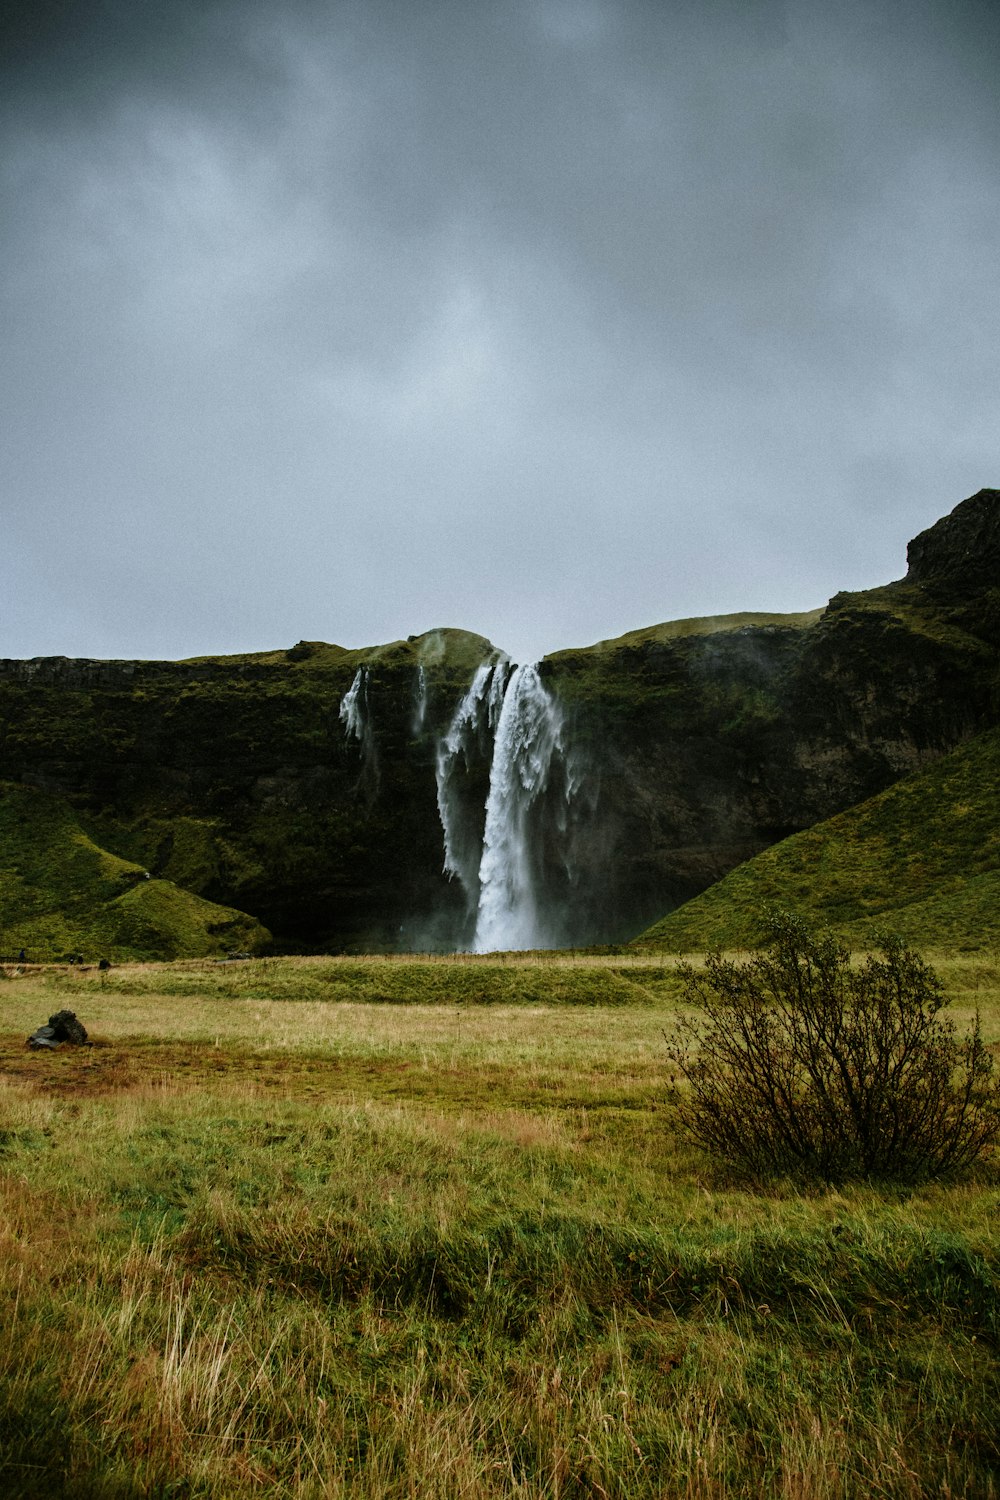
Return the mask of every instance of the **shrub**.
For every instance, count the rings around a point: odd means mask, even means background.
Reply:
[[[969,1032],[959,1039],[953,1022],[940,1015],[949,1003],[937,974],[921,957],[892,938],[882,938],[881,952],[853,969],[848,950],[829,935],[812,936],[802,922],[787,913],[768,912],[764,919],[771,946],[743,963],[710,953],[703,971],[682,967],[683,1001],[696,1011],[679,1019],[668,1042],[669,1055],[690,1088],[678,1100],[682,1124],[690,1138],[752,1177],[787,1173],[836,1183],[849,1179],[894,1179],[907,1182],[958,1171],[978,1158],[1000,1131],[1000,1094],[977,1015]]]

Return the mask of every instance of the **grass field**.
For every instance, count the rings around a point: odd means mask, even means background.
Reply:
[[[547,1497],[986,1497],[1000,1494],[1000,1262],[997,1238],[1000,1171],[988,1162],[970,1179],[904,1193],[863,1187],[803,1195],[788,1183],[753,1189],[727,1180],[676,1136],[662,1032],[680,996],[672,960],[612,957],[556,961],[279,959],[124,966],[109,972],[8,967],[0,984],[0,1383],[0,1493],[6,1496]],[[953,993],[958,1023],[980,1006],[988,1040],[1000,1045],[1000,956],[930,953]],[[76,1010],[96,1045],[49,1054],[25,1051],[24,1037],[60,1007]]]

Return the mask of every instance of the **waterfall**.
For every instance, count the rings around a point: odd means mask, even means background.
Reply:
[[[457,706],[447,733],[438,745],[436,761],[437,802],[444,838],[444,873],[458,879],[465,894],[470,917],[476,910],[479,896],[479,868],[481,857],[481,832],[470,820],[463,795],[463,783],[477,758],[484,754],[484,738],[495,732],[500,716],[508,667],[506,659],[495,663],[487,662],[478,667],[469,688]]]
[[[444,838],[444,871],[459,882],[465,895],[470,946],[476,953],[553,945],[558,915],[549,908],[558,903],[545,874],[569,875],[567,848],[568,813],[578,784],[565,747],[563,714],[556,700],[544,687],[536,664],[513,669],[505,660],[481,665],[457,707],[446,735],[439,741],[436,766],[438,807]]]
[[[363,745],[365,741],[367,727],[365,711],[367,696],[367,685],[365,668],[359,668],[354,678],[351,686],[345,694],[340,704],[339,717],[344,724],[347,737],[353,736]]]
[[[413,712],[411,724],[411,733],[415,738],[422,734],[426,726],[428,703],[428,685],[426,667],[422,664],[418,664],[413,699]]]
[[[370,794],[377,790],[379,779],[379,766],[373,731],[369,693],[370,686],[368,669],[363,667],[358,669],[350,687],[342,699],[339,710],[339,717],[345,728],[345,737],[356,739],[360,745],[362,758],[362,777],[359,785],[364,785]]]
[[[557,762],[564,761],[563,718],[557,702],[544,687],[535,664],[516,668],[510,679],[497,724],[479,874],[479,899],[473,947],[476,952],[543,947],[549,940],[543,907],[544,801]],[[564,803],[557,821],[565,828]],[[571,796],[572,778],[566,781],[566,793]]]

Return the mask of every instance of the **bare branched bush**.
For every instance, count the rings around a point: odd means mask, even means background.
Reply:
[[[742,1172],[756,1177],[787,1173],[835,1183],[850,1179],[892,1179],[907,1182],[953,1173],[973,1163],[1000,1133],[1000,1091],[977,1016],[963,1037],[942,1013],[949,1003],[937,974],[920,956],[892,938],[883,938],[881,952],[852,968],[849,951],[829,935],[813,936],[802,922],[787,913],[769,912],[764,919],[771,946],[742,963],[711,953],[702,971],[684,965],[684,1003],[694,1011],[680,1018],[668,1040],[669,1056],[688,1085],[678,1098],[682,1125],[692,1139]]]

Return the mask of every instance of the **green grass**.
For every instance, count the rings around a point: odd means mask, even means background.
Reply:
[[[953,620],[951,611],[946,610],[921,586],[903,579],[892,583],[864,591],[839,595],[836,599],[858,614],[889,614],[914,634],[954,648],[963,653],[971,650],[989,660],[993,654],[990,648]]]
[[[782,1183],[760,1192],[731,1184],[675,1135],[661,1028],[672,1012],[672,964],[662,962],[284,961],[123,968],[107,976],[25,972],[0,986],[9,1030],[0,1040],[0,1386],[0,1489],[12,1496],[563,1497],[996,1496],[1000,1310],[996,1169],[905,1194],[862,1187],[803,1196]],[[989,1039],[1000,1038],[1000,970],[982,958],[955,956],[942,966],[961,1016],[978,999]],[[44,1056],[22,1050],[30,1025],[70,1000],[100,1046]],[[539,989],[499,1001],[492,988],[508,971],[535,985],[580,985],[547,1001]],[[617,985],[629,981],[645,989],[626,1003]]]
[[[646,645],[726,632],[764,628],[807,629],[818,622],[823,614],[822,607],[807,612],[787,613],[740,612],[720,616],[692,617],[634,630],[619,637],[599,641],[589,648],[576,648],[576,652],[592,652],[599,655],[616,652],[624,648]],[[557,660],[566,653],[555,653],[552,659]]]
[[[649,929],[636,941],[639,949],[674,950],[752,942],[756,934],[756,914],[762,904],[793,908],[863,947],[882,926],[914,944],[976,949],[1000,945],[1000,730],[993,729],[899,782],[880,795],[767,850]]]
[[[601,1006],[651,1004],[677,993],[676,973],[673,964],[637,963],[626,958],[598,963],[547,958],[525,960],[513,955],[507,959],[451,957],[268,959],[230,964],[181,963],[164,968],[130,966],[107,976],[106,986],[111,992],[181,996],[229,996],[275,1001],[347,1001],[364,1004]],[[52,977],[55,984],[75,982],[71,969]]]
[[[450,627],[440,627],[408,638],[370,647],[350,648],[319,641],[301,641],[289,649],[223,656],[206,656],[188,659],[183,665],[204,666],[280,668],[284,674],[290,669],[303,673],[348,667],[394,664],[437,666],[447,662],[449,671],[464,671],[471,677],[480,663],[496,653],[496,649],[488,639],[472,632]]]
[[[142,866],[109,852],[90,837],[69,805],[56,796],[24,786],[0,782],[0,953],[12,956],[24,948],[31,959],[48,959],[78,952],[92,960],[102,956],[115,960],[213,954],[233,949],[254,951],[270,942],[265,928],[244,913],[209,902],[167,880],[149,880]]]

